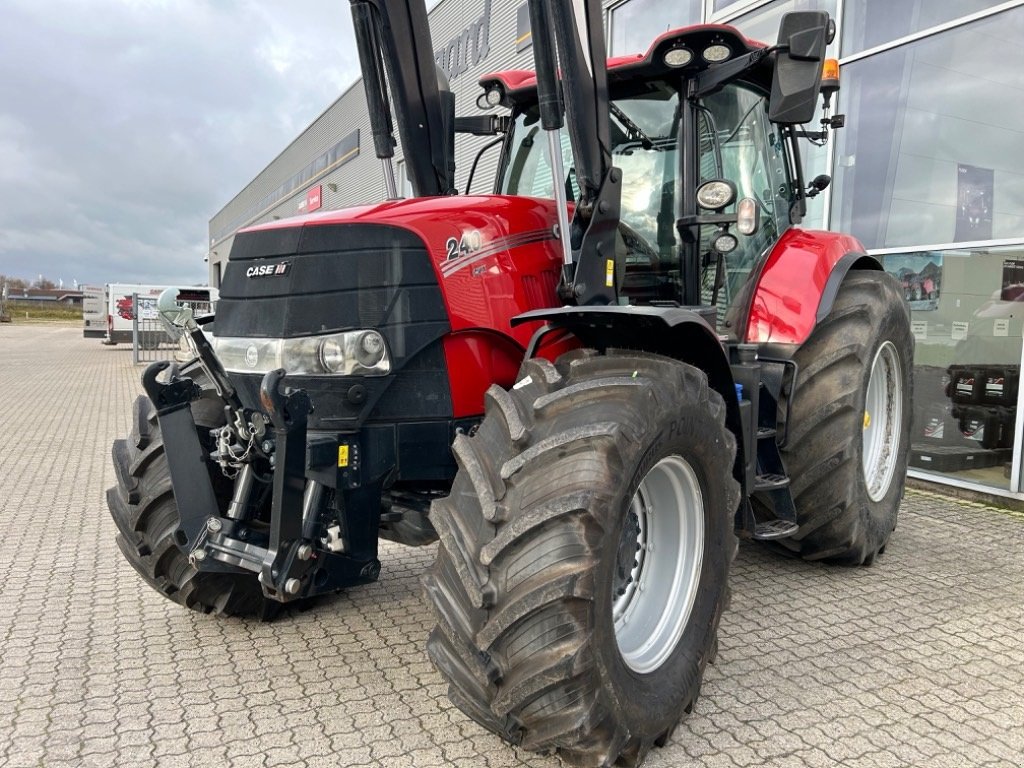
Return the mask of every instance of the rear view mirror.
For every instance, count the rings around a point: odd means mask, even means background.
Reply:
[[[826,12],[801,12],[789,12],[783,17],[780,27],[778,41],[780,48],[776,55],[771,95],[769,105],[769,118],[772,122],[784,124],[800,124],[809,122],[813,119],[821,82],[823,61],[831,27],[829,16]]]

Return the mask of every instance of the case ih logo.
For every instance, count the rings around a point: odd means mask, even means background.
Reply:
[[[282,263],[250,267],[246,271],[246,276],[250,278],[276,276],[284,276],[288,271],[290,266],[290,262],[282,262]]]

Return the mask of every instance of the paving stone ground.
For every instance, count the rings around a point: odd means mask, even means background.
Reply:
[[[455,710],[423,650],[432,619],[420,596],[419,580],[434,552],[383,544],[381,579],[269,624],[212,618],[187,612],[150,590],[117,550],[103,492],[114,480],[108,451],[113,438],[126,434],[131,403],[140,388],[129,350],[82,339],[77,327],[0,327],[0,766],[409,766],[558,766],[558,761],[508,747]],[[651,752],[649,766],[1021,766],[1024,759],[1024,516],[912,490],[902,505],[900,523],[884,556],[871,568],[836,569],[780,558],[755,545],[742,545],[733,573],[734,601],[722,624],[719,660],[708,672],[700,702],[666,748]]]

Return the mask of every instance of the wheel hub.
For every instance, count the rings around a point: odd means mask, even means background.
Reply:
[[[685,629],[698,592],[704,547],[704,505],[700,484],[692,467],[681,456],[669,456],[661,460],[647,473],[630,503],[617,550],[612,599],[612,613],[618,647],[624,661],[634,671],[644,674],[653,672],[663,665],[677,646]]]
[[[636,510],[636,498],[628,514],[620,540],[616,559],[615,580],[613,587],[614,595],[620,597],[625,594],[629,585],[634,583],[634,577],[639,569],[641,556],[646,547],[645,532],[641,526],[640,517]]]

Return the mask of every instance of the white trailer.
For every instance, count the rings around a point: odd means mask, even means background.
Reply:
[[[133,296],[138,296],[138,310],[139,320],[155,321],[158,317],[156,303],[161,293],[168,288],[178,289],[177,303],[190,305],[197,315],[206,314],[213,311],[213,307],[218,297],[218,289],[201,286],[179,286],[132,284],[107,284],[106,289],[107,293],[106,330],[103,341],[104,344],[132,343],[134,313]]]

